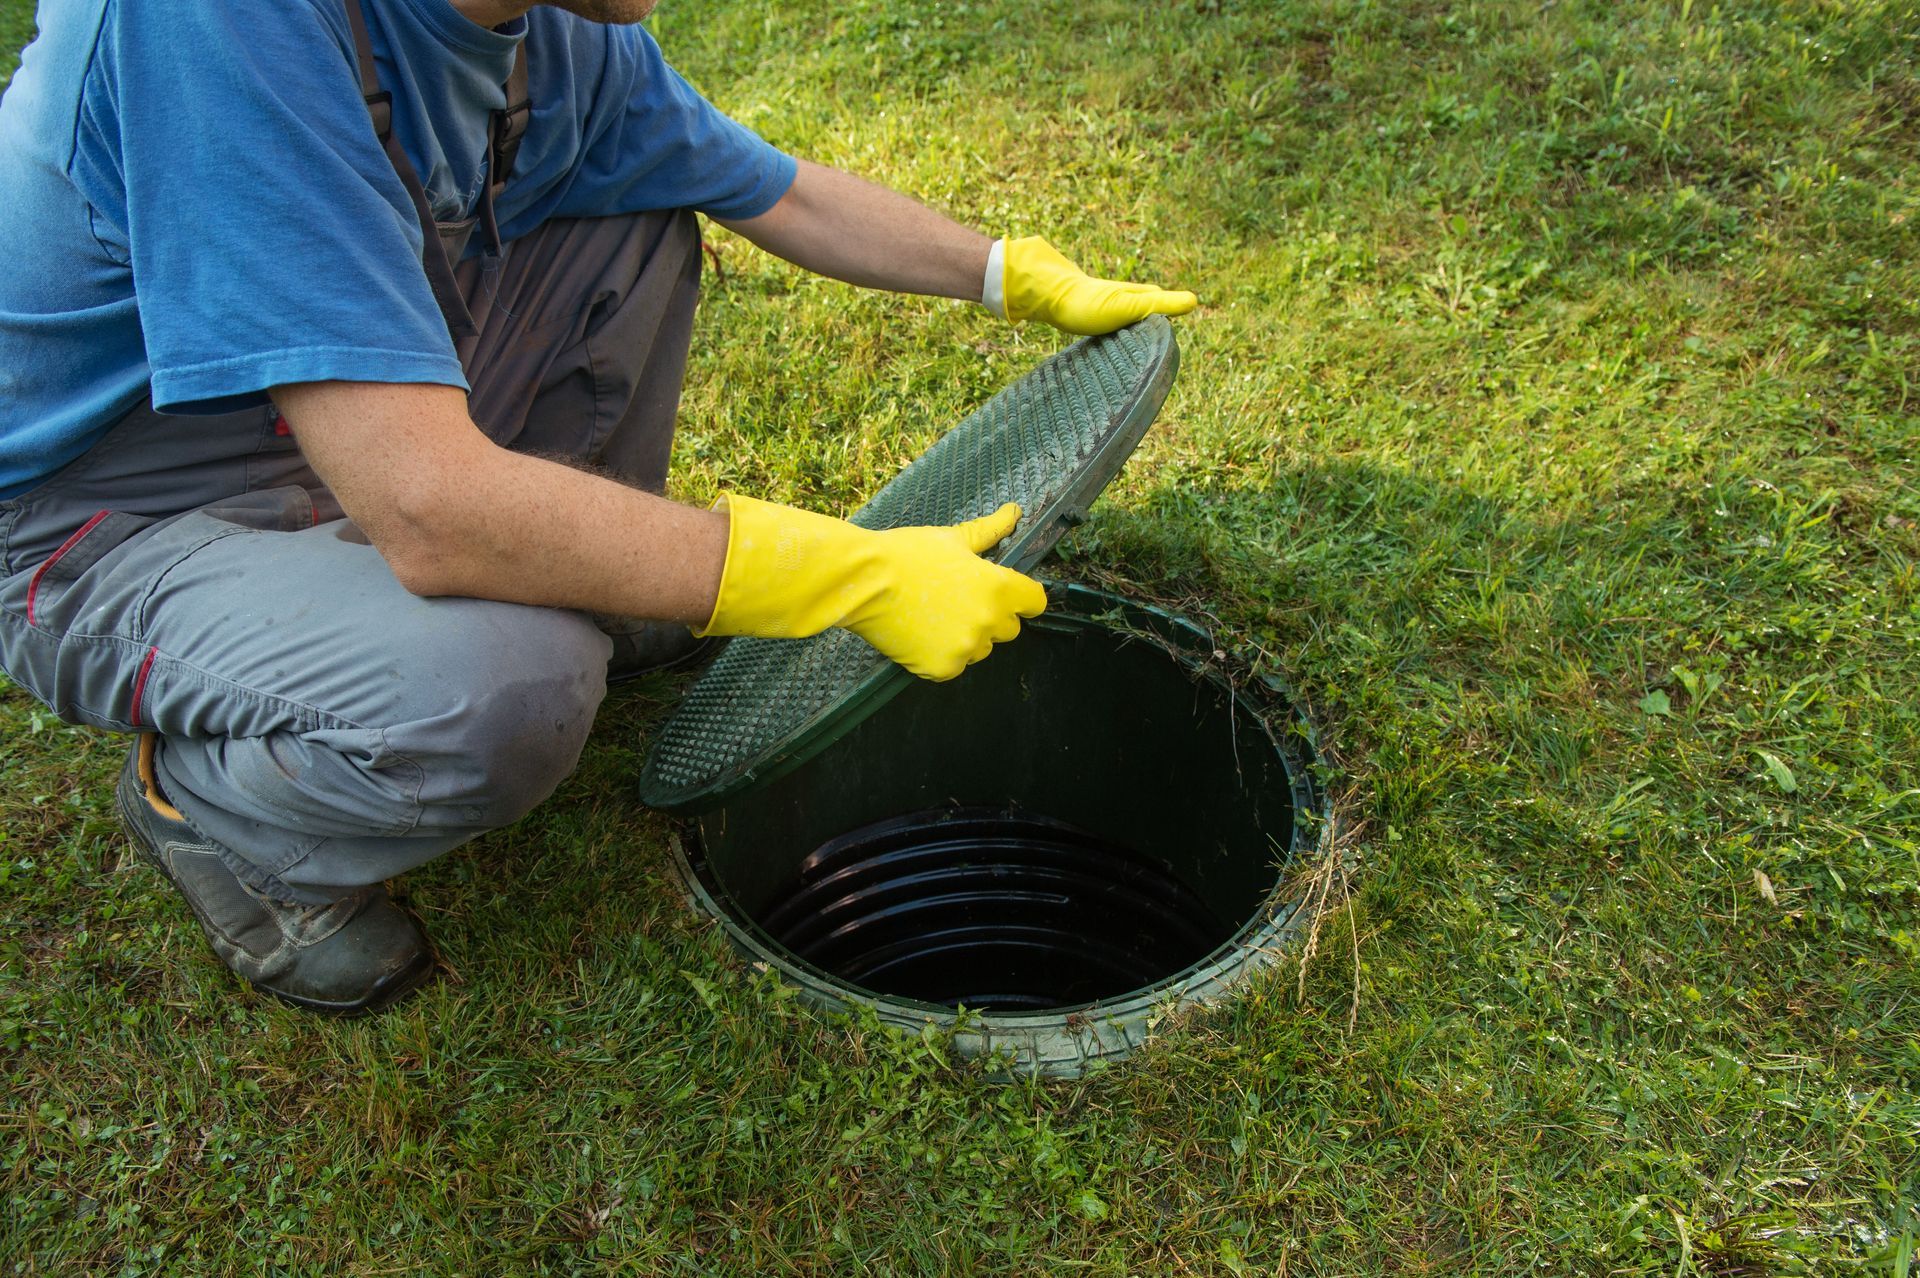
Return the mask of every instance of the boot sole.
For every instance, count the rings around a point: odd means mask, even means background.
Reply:
[[[423,949],[415,958],[377,982],[367,998],[345,1003],[311,999],[278,991],[251,981],[222,962],[221,966],[244,981],[255,990],[298,1008],[344,1019],[353,1019],[377,1013],[390,1007],[423,984],[436,964],[432,949]],[[193,898],[181,885],[158,852],[156,845],[127,811],[125,798],[116,792],[116,803],[123,826],[134,840],[136,849],[144,860],[163,875],[186,904],[205,936],[212,931],[211,924]]]

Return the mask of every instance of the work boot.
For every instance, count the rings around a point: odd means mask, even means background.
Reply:
[[[327,904],[309,905],[274,900],[238,878],[222,859],[223,847],[198,835],[161,793],[152,767],[158,736],[144,733],[130,752],[115,792],[119,814],[144,857],[162,871],[186,900],[220,961],[257,988],[304,1008],[355,1017],[390,1005],[425,981],[434,957],[422,932],[379,884],[361,888]]]
[[[647,621],[596,614],[594,622],[612,640],[614,647],[608,668],[607,683],[615,684],[648,674],[694,669],[709,663],[726,644],[725,636],[695,637],[687,626],[676,623]]]

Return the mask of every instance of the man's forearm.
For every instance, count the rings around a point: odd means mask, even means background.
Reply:
[[[689,507],[562,464],[494,448],[490,463],[430,492],[423,510],[423,551],[412,558],[419,579],[407,583],[417,594],[477,597],[703,625],[712,613],[727,550],[727,517]]]
[[[979,301],[992,240],[903,195],[845,173],[802,160],[792,187],[771,210],[751,220],[720,220],[722,224],[770,252],[814,272],[866,287]]]
[[[512,453],[487,440],[467,416],[463,392],[447,386],[332,382],[278,387],[274,392],[306,457],[407,589],[418,595],[452,595],[686,622],[709,634],[797,638],[845,626],[916,675],[948,679],[1018,633],[1021,619],[1044,611],[1047,596],[1039,583],[979,556],[1013,531],[1021,513],[1015,504],[957,526],[867,530],[833,518],[731,494],[728,514],[692,509],[553,462]]]
[[[421,595],[456,595],[702,624],[711,616],[725,558],[728,532],[726,516],[680,505],[596,475],[500,448],[471,425],[460,390],[444,386],[316,383],[278,388],[274,393],[306,455],[407,588]]]

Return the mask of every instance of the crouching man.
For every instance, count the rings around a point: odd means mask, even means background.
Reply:
[[[900,195],[781,153],[713,108],[668,66],[638,22],[653,0],[281,0],[42,0],[35,40],[0,110],[0,667],[66,720],[136,735],[118,788],[118,807],[138,847],[183,894],[221,961],[258,987],[305,1007],[356,1014],[389,1004],[426,978],[432,950],[382,881],[526,814],[574,768],[609,678],[689,660],[707,635],[804,636],[842,625],[925,678],[952,678],[1045,606],[1038,584],[978,557],[1012,530],[1015,508],[958,527],[874,531],[733,493],[707,511],[662,498],[699,277],[697,210],[799,266],[862,286],[980,301],[1005,317],[1091,333],[1194,306],[1192,295],[1089,278],[1040,239],[991,241]]]

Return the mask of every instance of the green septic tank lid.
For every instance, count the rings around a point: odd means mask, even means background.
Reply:
[[[1019,571],[1031,571],[1118,472],[1153,420],[1173,383],[1179,357],[1169,321],[1155,316],[1117,332],[1076,342],[993,397],[927,450],[850,519],[868,529],[951,524],[989,514],[1007,501],[1018,502],[1024,514],[1013,533],[990,558]],[[782,775],[817,754],[908,686],[914,677],[851,632],[837,629],[803,640],[734,639],[696,682],[661,730],[641,776],[640,798],[651,807],[682,813],[698,812]]]

